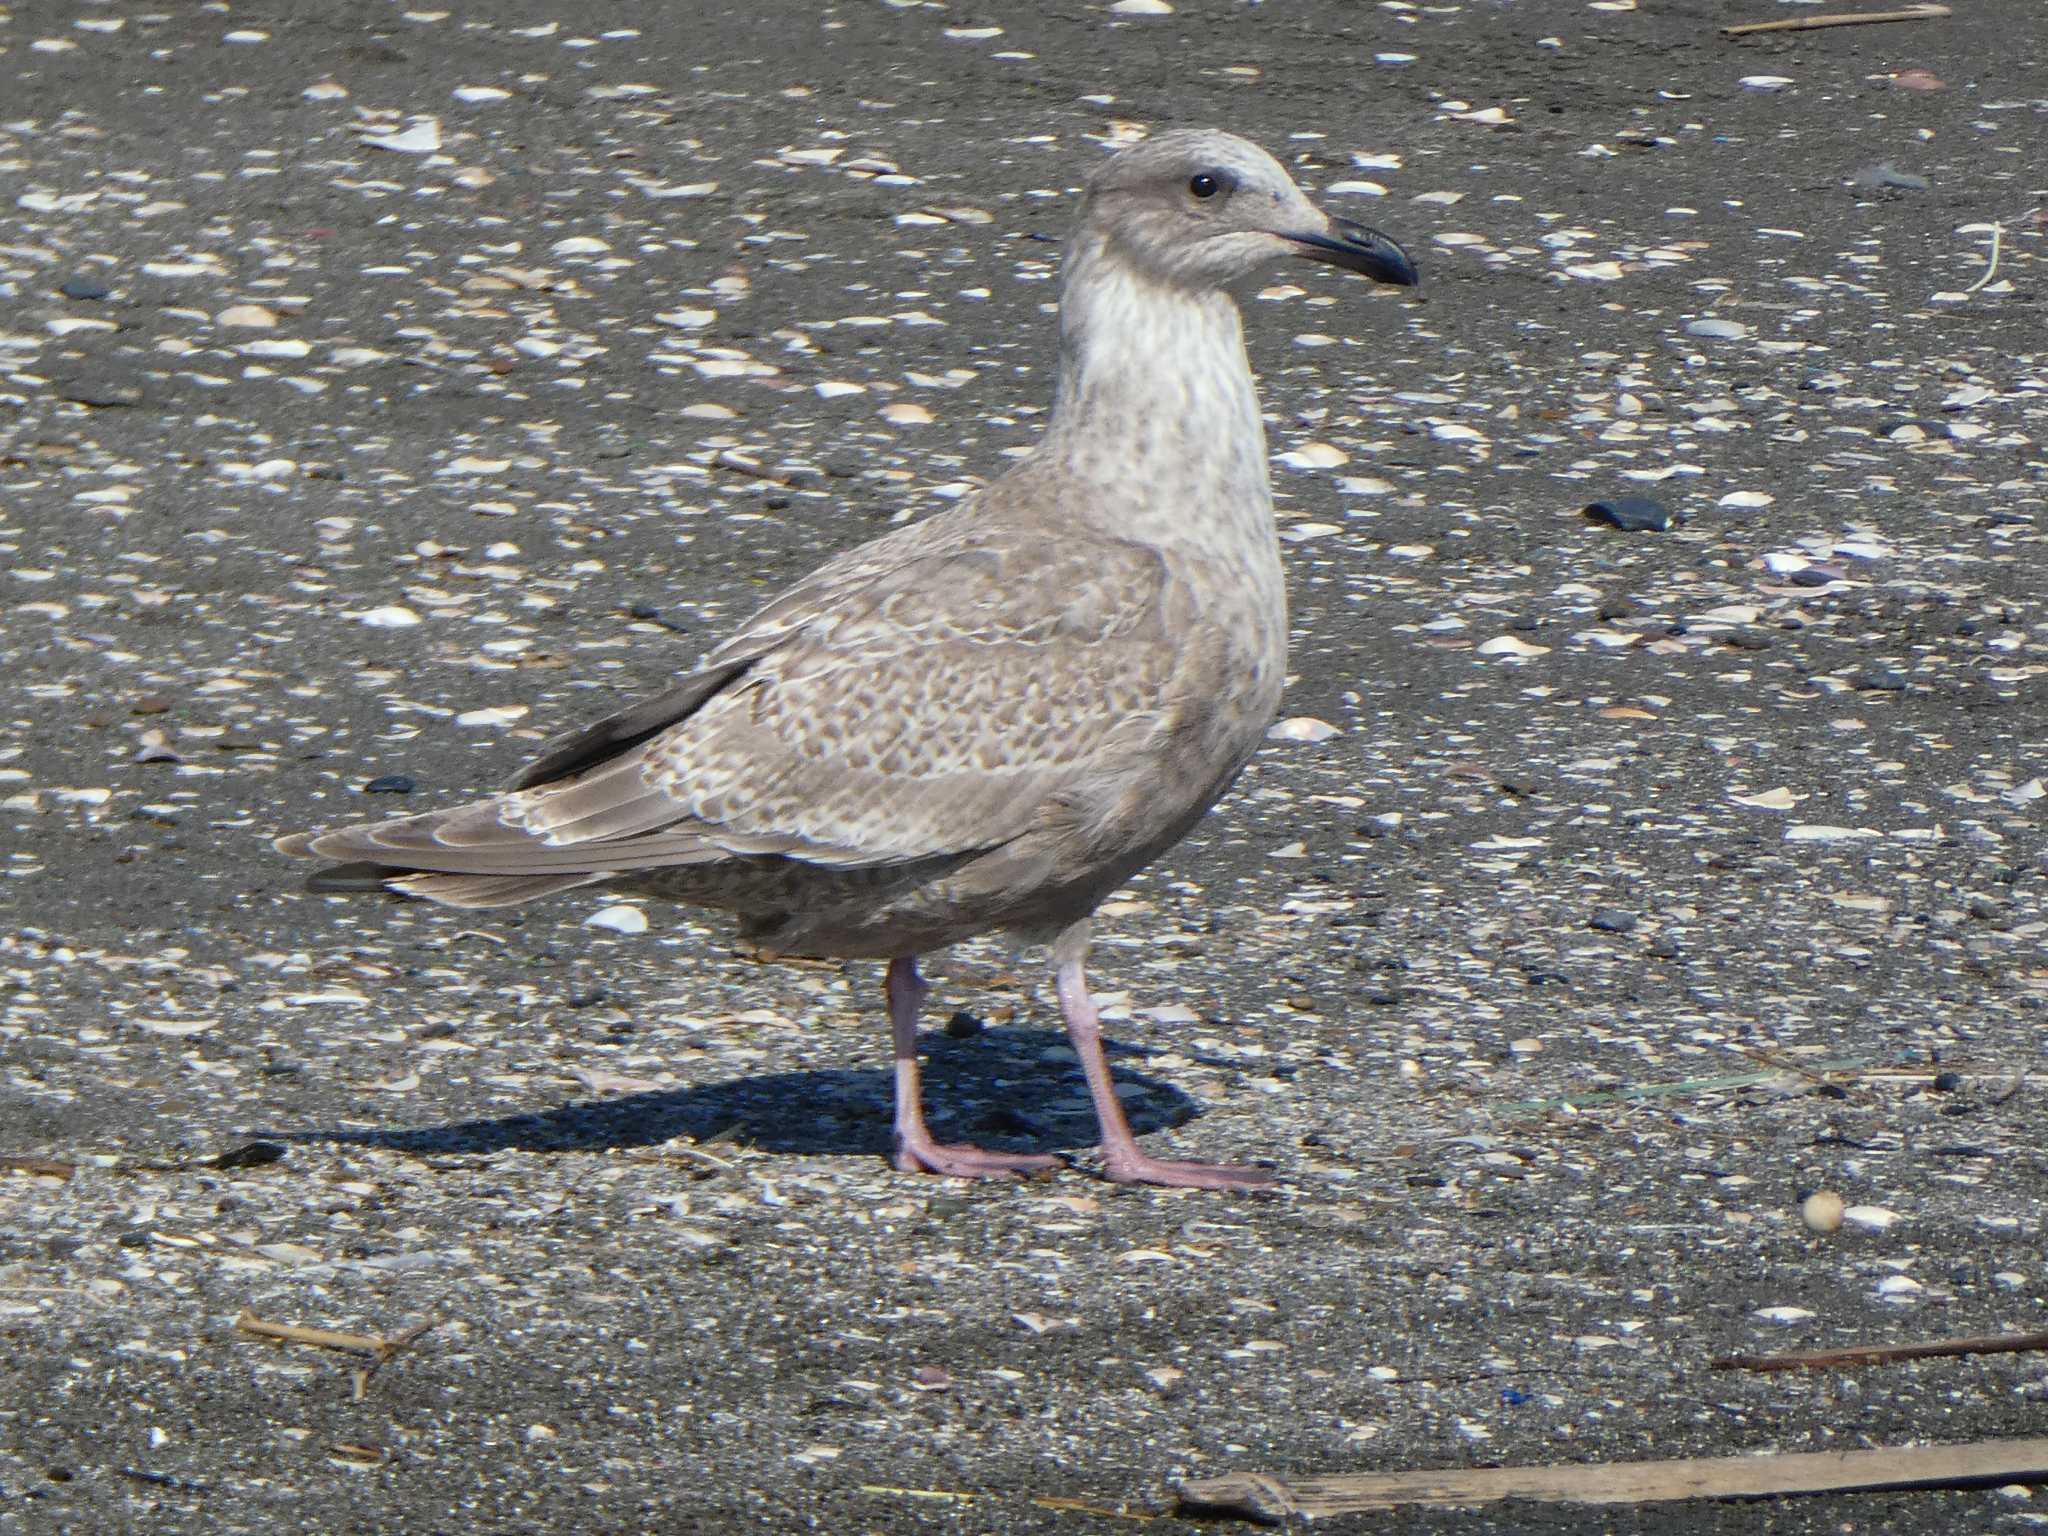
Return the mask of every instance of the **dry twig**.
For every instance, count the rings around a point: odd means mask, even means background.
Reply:
[[[390,1338],[263,1320],[245,1309],[236,1320],[236,1328],[245,1334],[281,1343],[294,1343],[367,1357],[369,1362],[352,1373],[352,1399],[361,1402],[376,1371],[425,1334],[442,1325],[443,1319],[428,1319]]]
[[[1710,1362],[1711,1369],[1763,1371],[1843,1368],[1913,1359],[2048,1350],[2048,1332],[1979,1336],[1908,1344],[1855,1346],[1837,1349],[1765,1355],[1733,1355],[1717,1357]]]
[[[1926,3],[1899,10],[1861,13],[1830,13],[1729,26],[1720,29],[1723,36],[1729,38],[1768,32],[1806,30],[1840,26],[1902,22],[1943,17],[1952,13],[1948,4]]]

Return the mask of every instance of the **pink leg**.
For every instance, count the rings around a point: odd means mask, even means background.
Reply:
[[[887,969],[886,991],[892,1027],[895,1081],[894,1164],[900,1171],[933,1173],[961,1177],[1000,1177],[1055,1167],[1061,1160],[1049,1155],[1004,1154],[965,1145],[944,1145],[934,1142],[923,1117],[917,1049],[917,1017],[927,986],[918,973],[914,956],[894,959]]]
[[[1070,1039],[1081,1061],[1101,1129],[1101,1143],[1108,1177],[1115,1182],[1218,1189],[1262,1189],[1273,1185],[1276,1176],[1264,1170],[1199,1162],[1158,1160],[1141,1151],[1115,1092],[1101,1037],[1098,1015],[1086,986],[1080,959],[1063,960],[1056,973],[1056,985]]]

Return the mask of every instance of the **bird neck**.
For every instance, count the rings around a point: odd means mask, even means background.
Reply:
[[[1061,349],[1054,407],[1042,451],[1057,456],[1064,470],[1118,489],[1113,516],[1134,534],[1156,538],[1224,538],[1270,544],[1274,537],[1264,429],[1235,302],[1221,290],[1192,291],[1147,276],[1084,232],[1068,251],[1061,307]]]

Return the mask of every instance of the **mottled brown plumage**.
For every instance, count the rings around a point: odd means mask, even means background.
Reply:
[[[1059,389],[1044,443],[1003,477],[951,510],[840,555],[762,610],[675,687],[560,743],[499,796],[447,810],[279,840],[285,852],[352,861],[350,875],[451,905],[492,908],[594,883],[736,912],[749,939],[788,955],[887,958],[897,1048],[899,1165],[941,1172],[995,1174],[1048,1161],[936,1145],[922,1125],[914,1056],[918,953],[999,928],[1054,942],[1062,1003],[1101,1115],[1111,1177],[1219,1186],[1262,1182],[1257,1172],[1159,1162],[1138,1151],[1114,1099],[1082,976],[1089,913],[1108,894],[1190,829],[1254,752],[1277,706],[1285,671],[1286,606],[1259,411],[1227,282],[1281,254],[1313,255],[1395,283],[1415,280],[1398,246],[1318,212],[1265,153],[1227,134],[1182,131],[1125,150],[1093,176],[1066,266]]]

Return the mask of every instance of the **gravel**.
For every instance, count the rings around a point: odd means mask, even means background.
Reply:
[[[0,0],[0,660],[10,680],[0,774],[9,901],[0,944],[0,1305],[13,1385],[0,1399],[0,1525],[30,1530],[1125,1530],[1182,1476],[1730,1454],[2031,1433],[2048,1378],[2026,1354],[1789,1377],[1709,1372],[1712,1355],[2043,1328],[2044,543],[2048,370],[2039,310],[2048,125],[2032,0],[1983,0],[1942,21],[1720,40],[1709,17],[1627,5],[876,7],[378,9],[336,18]],[[1298,634],[1285,722],[1225,807],[1107,907],[1096,962],[1134,1121],[1151,1146],[1225,1158],[1279,1144],[1286,1191],[1263,1198],[1106,1187],[1078,1171],[1006,1187],[938,1184],[886,1168],[886,1047],[873,968],[749,964],[714,919],[576,899],[500,917],[306,894],[267,838],[400,803],[425,808],[503,781],[544,737],[668,679],[755,603],[841,546],[958,497],[1036,435],[1059,237],[1096,146],[1172,121],[1240,130],[1418,252],[1429,285],[1412,305],[1303,269],[1245,296],[1273,444]],[[1087,1101],[1032,967],[976,944],[939,967],[929,1057],[946,1132],[1085,1146]],[[1611,1530],[2021,1530],[2036,1504],[1991,1490],[1601,1515]],[[354,1388],[363,1359],[238,1333],[241,1314],[386,1338],[437,1323]],[[1583,1530],[1570,1510],[1417,1517],[1418,1531]],[[1594,525],[1584,507],[1649,495],[1679,515],[1655,538]],[[1840,1199],[1839,1229],[1801,1217],[1814,1190]]]

